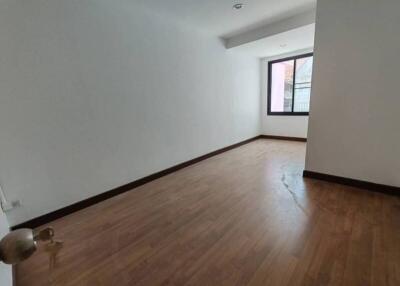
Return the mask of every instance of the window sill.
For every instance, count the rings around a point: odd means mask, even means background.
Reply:
[[[268,112],[267,115],[270,116],[309,116],[309,113],[307,112]]]

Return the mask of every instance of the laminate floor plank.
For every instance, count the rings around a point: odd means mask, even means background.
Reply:
[[[55,270],[49,273],[48,256],[40,249],[34,256],[17,267],[17,286],[36,286],[59,285],[65,286],[124,285],[152,286],[163,285],[220,286],[329,285],[396,286],[400,284],[400,198],[311,179],[301,178],[304,167],[305,143],[265,139],[261,139],[198,163],[115,197],[52,222],[58,238],[64,240],[65,246],[59,255]]]

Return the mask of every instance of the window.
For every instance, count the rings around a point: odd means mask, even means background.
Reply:
[[[309,110],[311,89],[311,85],[313,61],[313,54],[307,54],[298,56],[269,62],[268,67],[269,78],[268,79],[268,115],[309,115]]]

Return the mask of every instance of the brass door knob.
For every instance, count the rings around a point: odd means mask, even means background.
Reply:
[[[36,233],[31,229],[21,229],[13,231],[6,235],[0,242],[0,260],[7,264],[17,264],[22,261],[30,257],[37,249],[37,241],[43,241],[52,240],[54,235],[54,230],[51,228],[48,228]]]
[[[31,229],[20,229],[11,232],[4,237],[0,242],[0,260],[7,264],[16,264],[28,258],[36,251],[37,247],[33,232]]]

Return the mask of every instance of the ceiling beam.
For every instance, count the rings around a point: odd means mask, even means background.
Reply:
[[[255,41],[288,31],[304,26],[315,23],[316,10],[314,8],[313,10],[302,13],[288,18],[271,23],[266,25],[243,33],[229,38],[225,39],[225,47],[228,49],[232,48],[251,42]]]

